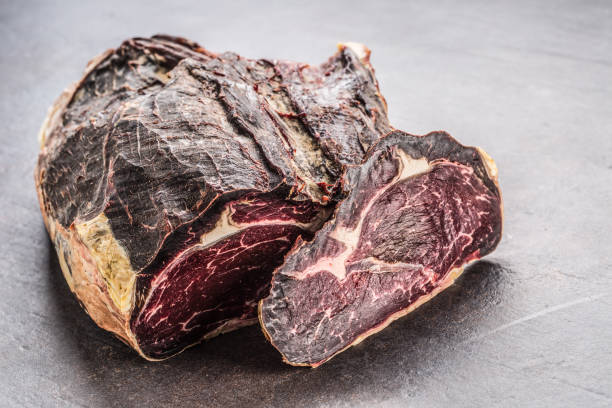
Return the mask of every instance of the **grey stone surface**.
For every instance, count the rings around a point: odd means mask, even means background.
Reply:
[[[154,2],[0,1],[0,254],[0,407],[248,406],[253,407],[464,407],[515,406],[604,407],[612,405],[612,238],[612,3],[605,1],[331,2],[226,2],[178,1]],[[465,143],[482,146],[497,160],[505,202],[505,229],[503,241],[495,253],[473,266],[455,286],[407,317],[315,370],[287,367],[255,327],[224,335],[162,363],[148,363],[92,323],[68,291],[43,225],[35,195],[32,173],[38,149],[36,135],[48,107],[67,84],[79,78],[87,59],[129,37],[160,32],[186,36],[214,51],[232,50],[246,56],[290,59],[318,63],[332,54],[336,41],[365,42],[373,51],[372,59],[390,108],[391,123],[415,134],[443,128]]]

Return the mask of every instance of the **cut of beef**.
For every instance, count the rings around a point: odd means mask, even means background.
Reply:
[[[206,338],[255,322],[259,302],[259,317],[266,336],[291,364],[316,366],[417,307],[453,282],[465,264],[492,251],[501,237],[501,200],[494,163],[481,149],[464,147],[442,131],[419,137],[392,130],[369,58],[369,49],[357,44],[341,45],[335,55],[319,66],[280,61],[246,59],[232,53],[214,54],[185,39],[166,36],[131,39],[91,61],[82,79],[63,93],[51,109],[41,131],[41,148],[35,178],[42,213],[68,284],[94,321],[123,340],[147,359],[164,359]]]
[[[41,150],[35,176],[42,213],[69,286],[96,323],[121,338],[148,359],[164,359],[205,338],[256,321],[257,302],[267,294],[273,269],[278,266],[297,238],[309,240],[333,211],[343,165],[359,163],[370,146],[391,129],[386,118],[386,106],[378,88],[365,46],[353,45],[341,46],[339,52],[319,67],[282,61],[248,60],[232,53],[216,55],[185,39],[157,35],[151,39],[135,38],[91,61],[82,80],[63,93],[52,107],[41,131]]]
[[[442,131],[421,137],[394,131],[374,145],[361,166],[348,166],[343,182],[347,198],[338,205],[335,216],[308,242],[300,240],[275,272],[269,297],[261,301],[259,318],[265,334],[289,364],[318,366],[346,348],[359,342],[430,299],[453,282],[466,264],[491,252],[501,239],[502,219],[502,203],[497,181],[497,171],[493,162],[482,150],[463,146]]]

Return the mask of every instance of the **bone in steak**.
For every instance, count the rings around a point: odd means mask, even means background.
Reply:
[[[391,129],[386,118],[386,108],[368,59],[369,51],[361,45],[341,45],[338,53],[319,66],[277,61],[246,59],[232,53],[214,54],[185,39],[166,36],[131,39],[91,61],[82,80],[63,93],[51,109],[41,131],[41,150],[35,176],[41,209],[68,284],[97,325],[112,332],[148,359],[164,359],[205,338],[255,322],[257,302],[268,293],[272,272],[298,237],[308,240],[332,213],[342,165],[359,163],[370,146]]]
[[[338,205],[334,218],[325,225],[309,243],[300,240],[275,272],[269,297],[261,301],[259,315],[263,331],[289,364],[318,366],[343,350],[385,327],[392,321],[410,312],[451,284],[462,271],[466,264],[491,252],[500,241],[502,224],[502,203],[497,181],[497,170],[491,159],[480,149],[462,146],[443,131],[420,137],[400,132],[394,132],[384,138],[371,149],[363,165],[349,166],[343,181],[348,197]]]

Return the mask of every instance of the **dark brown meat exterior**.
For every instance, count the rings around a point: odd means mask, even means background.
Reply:
[[[335,215],[309,242],[301,241],[287,256],[283,265],[275,271],[270,295],[260,303],[260,322],[267,337],[290,364],[317,366],[411,311],[451,284],[467,264],[491,252],[502,238],[502,205],[495,164],[481,149],[465,147],[445,133],[438,132],[419,137],[396,131],[384,138],[372,148],[362,166],[349,166],[343,183],[348,197],[338,205]]]
[[[93,319],[104,329],[110,330],[148,359],[166,358],[207,337],[254,322],[257,302],[267,294],[272,273],[297,238],[308,240],[333,211],[343,165],[359,163],[372,144],[391,129],[386,118],[386,106],[378,88],[365,46],[341,46],[339,52],[320,66],[278,61],[246,59],[232,53],[212,54],[193,42],[169,36],[131,39],[90,62],[83,79],[63,94],[52,108],[41,132],[41,150],[35,176],[42,212],[69,285]]]

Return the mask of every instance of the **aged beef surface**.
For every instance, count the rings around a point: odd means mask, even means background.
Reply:
[[[283,265],[275,271],[270,295],[260,303],[260,319],[262,327],[268,338],[289,364],[318,366],[343,350],[385,327],[393,320],[409,312],[452,283],[466,264],[491,252],[500,240],[502,225],[502,206],[495,165],[482,150],[462,146],[443,131],[420,137],[394,131],[376,144],[369,153],[363,165],[349,166],[343,182],[348,197],[338,205],[335,215],[310,242],[302,241],[288,254]]]
[[[214,54],[185,39],[166,36],[132,39],[90,61],[83,78],[63,93],[51,109],[41,131],[41,150],[35,176],[42,213],[68,285],[97,324],[112,332],[148,359],[164,359],[204,339],[255,322],[259,303],[259,319],[266,336],[291,364],[316,366],[417,307],[453,282],[465,264],[494,250],[501,236],[502,206],[494,162],[482,150],[463,146],[442,131],[421,137],[395,131],[390,127],[366,47],[348,42],[326,62],[318,66],[282,61],[246,59],[232,53]]]
[[[272,273],[298,238],[308,241],[333,212],[344,165],[359,164],[370,147],[391,129],[366,48],[358,45],[340,46],[338,53],[319,66],[279,61],[245,59],[233,53],[214,54],[189,41],[167,36],[131,39],[91,61],[82,80],[63,93],[51,109],[41,131],[41,150],[35,176],[43,215],[68,284],[96,323],[120,337],[148,359],[166,358],[207,337],[254,322],[258,300],[267,295]]]

